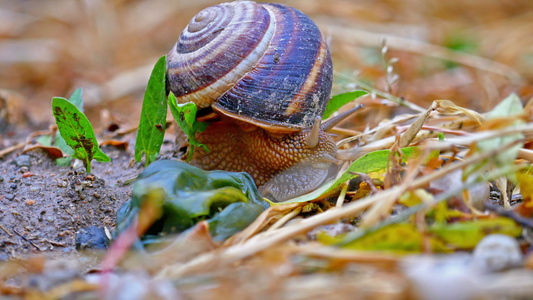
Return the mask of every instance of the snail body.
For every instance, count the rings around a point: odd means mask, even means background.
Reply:
[[[332,125],[319,124],[330,95],[332,83],[332,63],[328,47],[317,26],[306,16],[296,9],[280,4],[259,4],[249,1],[237,1],[206,8],[192,19],[167,57],[167,88],[176,96],[178,103],[195,102],[199,109],[199,116],[212,122],[205,131],[197,134],[196,138],[208,147],[209,153],[198,147],[195,151],[191,163],[207,170],[217,169],[248,172],[263,193],[279,201],[303,194],[315,188],[327,179],[332,164],[337,163],[335,141],[324,131]]]

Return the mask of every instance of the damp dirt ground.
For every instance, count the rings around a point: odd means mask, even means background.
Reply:
[[[80,230],[94,226],[102,229],[109,237],[115,228],[116,213],[120,206],[130,199],[134,179],[144,168],[143,164],[134,161],[134,147],[105,146],[100,148],[112,159],[107,163],[92,162],[91,173],[87,173],[82,163],[78,161],[68,166],[59,166],[47,152],[41,149],[35,149],[27,152],[15,151],[0,159],[0,262],[15,258],[26,258],[36,254],[47,257],[70,257],[79,255],[76,245],[76,236]],[[171,158],[171,143],[166,141],[160,158]]]
[[[38,149],[23,154],[13,153],[0,160],[0,239],[0,260],[27,256],[31,254],[58,255],[75,255],[76,250],[75,243],[76,233],[81,229],[96,225],[110,233],[114,227],[117,210],[125,201],[129,200],[132,187],[127,181],[134,178],[141,171],[141,167],[132,161],[132,155],[127,151],[107,146],[104,150],[112,160],[109,164],[93,162],[91,173],[87,173],[82,165],[77,168],[58,166],[55,162],[45,151]]]

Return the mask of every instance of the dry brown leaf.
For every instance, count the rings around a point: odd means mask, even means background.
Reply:
[[[64,156],[64,154],[60,148],[52,146],[34,145],[25,148],[22,153],[26,153],[36,149],[40,149],[45,151],[52,159],[55,159],[60,158]]]
[[[463,114],[481,124],[484,120],[483,116],[477,112],[473,110],[465,108],[455,105],[452,101],[448,100],[435,100],[436,105],[435,110],[440,113],[443,114]]]

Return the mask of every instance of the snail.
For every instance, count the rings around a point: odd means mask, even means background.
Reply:
[[[340,115],[321,124],[321,119],[330,95],[332,84],[332,63],[328,46],[314,22],[297,9],[281,4],[264,3],[258,4],[251,1],[236,1],[206,8],[193,18],[167,56],[167,89],[176,96],[178,103],[194,102],[198,108],[198,119],[211,121],[206,131],[197,133],[196,139],[207,146],[208,152],[200,148],[195,149],[191,164],[207,170],[217,169],[250,173],[263,195],[275,201],[282,201],[311,191],[327,180],[338,165],[335,142],[326,131],[348,114]]]

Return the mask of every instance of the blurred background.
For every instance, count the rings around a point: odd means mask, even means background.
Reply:
[[[313,19],[327,37],[334,60],[335,77],[334,94],[354,89],[359,82],[387,92],[387,82],[392,83],[391,94],[407,99],[425,108],[434,99],[449,99],[460,105],[482,112],[487,111],[511,92],[516,92],[524,102],[533,97],[533,0],[286,0],[281,2],[301,10]],[[3,123],[25,125],[32,129],[48,127],[52,120],[50,99],[55,96],[67,97],[78,87],[84,87],[85,111],[97,130],[114,123],[134,126],[138,122],[144,89],[150,72],[157,59],[169,51],[190,19],[203,8],[219,3],[219,1],[197,0],[0,0],[0,108]],[[386,60],[397,58],[389,73],[382,57],[383,39],[387,46]],[[7,134],[6,127],[0,124],[0,130]],[[17,127],[11,127],[10,135],[15,133]]]

